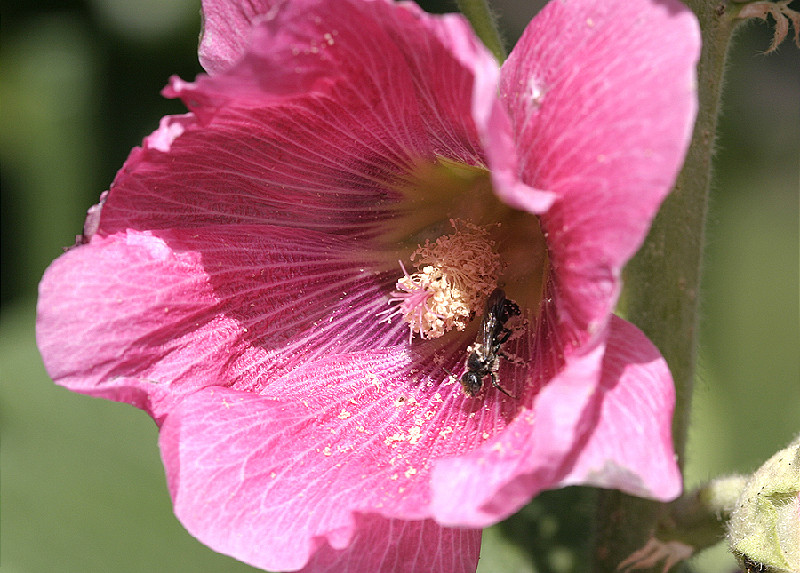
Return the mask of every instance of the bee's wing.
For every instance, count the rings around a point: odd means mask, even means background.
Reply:
[[[478,337],[478,341],[483,358],[488,357],[492,352],[492,348],[496,334],[497,326],[497,319],[495,313],[488,313],[484,315]]]
[[[492,353],[492,348],[501,325],[498,318],[502,313],[505,302],[505,294],[503,290],[498,288],[491,293],[486,302],[485,310],[477,340],[484,358],[489,357]]]

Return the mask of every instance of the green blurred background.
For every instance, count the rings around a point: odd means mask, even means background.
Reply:
[[[185,571],[190,572],[253,571],[247,566],[208,550],[185,532],[173,516],[157,448],[155,426],[145,414],[128,406],[84,397],[54,386],[44,371],[34,341],[36,284],[45,268],[81,230],[84,213],[110,183],[132,147],[155,128],[161,115],[184,112],[181,104],[158,95],[171,73],[190,80],[200,71],[195,52],[200,21],[198,0],[3,0],[0,54],[0,181],[2,185],[2,312],[0,320],[0,512],[0,567],[4,573]],[[799,216],[800,174],[800,50],[786,42],[776,54],[762,55],[772,39],[768,26],[758,22],[741,30],[730,56],[709,222],[702,310],[702,344],[688,455],[689,486],[716,475],[751,471],[800,431]],[[487,532],[480,572],[572,571],[578,567],[566,543],[587,538],[589,509],[579,488],[545,495],[512,521]],[[539,5],[524,0],[496,2],[509,38],[515,38]],[[711,573],[736,569],[720,546],[693,559],[693,570]],[[448,5],[423,2],[424,7],[440,11]],[[512,543],[528,539],[526,551]]]

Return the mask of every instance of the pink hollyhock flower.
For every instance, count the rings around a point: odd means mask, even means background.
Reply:
[[[316,571],[459,571],[475,570],[482,528],[505,518],[543,489],[583,482],[667,500],[682,488],[669,436],[674,392],[665,362],[639,330],[612,314],[620,288],[620,269],[640,245],[655,212],[674,180],[690,137],[695,107],[693,67],[700,47],[695,19],[679,2],[668,0],[554,0],[530,25],[505,64],[499,68],[460,16],[426,15],[413,4],[363,0],[207,1],[200,58],[207,72],[191,84],[173,77],[164,94],[182,99],[192,112],[169,118],[130,155],[107,194],[89,215],[81,243],[54,262],[41,281],[37,340],[54,381],[78,392],[130,403],[147,411],[160,427],[160,446],[176,514],[190,532],[210,547],[265,569]],[[473,371],[483,387],[467,395],[456,380],[466,369]],[[495,309],[484,315],[485,300],[497,287]]]

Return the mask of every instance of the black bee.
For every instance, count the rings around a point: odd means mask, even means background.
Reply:
[[[476,342],[470,347],[471,351],[466,362],[466,369],[460,380],[464,393],[469,396],[476,396],[483,387],[483,381],[486,376],[491,376],[492,385],[508,396],[514,397],[498,384],[496,373],[497,362],[501,346],[511,336],[511,331],[505,327],[506,321],[512,316],[521,314],[517,304],[505,298],[505,291],[496,287],[488,297]]]

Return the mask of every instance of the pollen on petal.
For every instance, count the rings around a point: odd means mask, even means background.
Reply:
[[[410,256],[418,270],[410,275],[401,261],[400,265],[404,275],[396,282],[396,290],[390,297],[390,302],[399,303],[389,314],[389,320],[398,313],[409,326],[409,341],[415,334],[427,339],[440,337],[450,330],[464,330],[471,319],[482,307],[488,294],[496,287],[498,275],[501,269],[501,260],[487,229],[462,220],[450,220],[454,232],[419,246]]]

